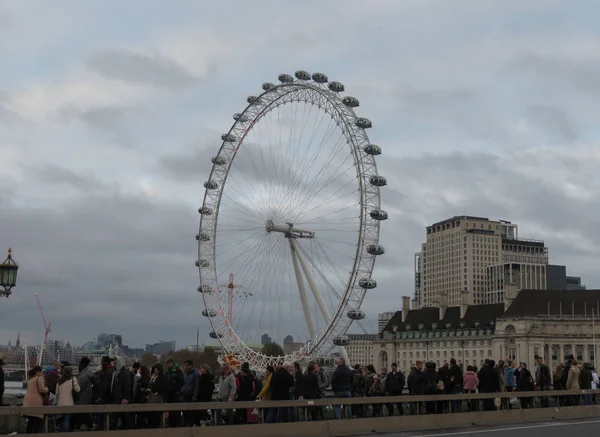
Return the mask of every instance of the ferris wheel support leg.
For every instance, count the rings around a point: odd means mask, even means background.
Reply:
[[[293,248],[292,250],[295,252],[311,290],[322,314],[325,320],[330,320],[331,318],[329,311],[326,304],[321,295],[311,275],[307,265],[302,255],[297,249],[296,242],[293,238],[289,238],[290,244]],[[346,349],[342,346],[339,346],[340,352],[346,363],[349,367],[350,364]]]
[[[300,271],[300,267],[298,262],[299,256],[296,249],[295,243],[290,237],[289,241],[293,265],[298,287],[299,292],[304,314],[311,339],[314,339],[316,336],[316,332],[315,327],[310,310],[306,291],[304,282]]]

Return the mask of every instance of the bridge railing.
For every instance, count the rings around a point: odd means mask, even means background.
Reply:
[[[108,430],[111,414],[184,412],[212,410],[212,427],[203,428],[172,428],[167,431],[173,435],[195,435],[201,429],[204,437],[218,436],[223,437],[245,435],[250,429],[252,434],[266,437],[339,435],[344,433],[385,432],[415,429],[429,429],[473,425],[484,425],[570,418],[600,417],[600,405],[563,406],[563,400],[575,400],[574,404],[581,404],[585,396],[592,400],[600,395],[600,390],[562,391],[542,391],[460,394],[442,394],[418,396],[409,395],[381,397],[331,398],[310,400],[230,402],[213,402],[89,405],[65,407],[61,406],[26,407],[20,406],[0,407],[0,420],[10,417],[43,416],[45,432],[50,431],[50,421],[57,416],[67,414],[97,414],[103,421],[103,428]],[[307,415],[311,408],[320,407],[368,405],[378,405],[382,407],[387,404],[428,405],[447,406],[447,414],[423,414],[421,408],[409,408],[406,416],[391,416],[360,418],[353,420],[337,420],[307,421]],[[218,423],[216,411],[227,410],[259,409],[263,411],[273,408],[293,408],[300,421],[292,423],[285,423],[241,425],[222,425]],[[534,398],[553,401],[552,408],[496,409],[497,398],[504,406],[512,397],[521,400]],[[127,434],[144,436],[151,434],[164,435],[165,428],[130,430]],[[465,400],[469,406],[475,405],[475,411],[451,412],[456,404],[464,405]],[[98,437],[113,435],[118,431],[100,431],[93,434]],[[67,434],[77,437],[78,432]],[[491,403],[495,406],[486,412]],[[348,410],[343,407],[342,412],[347,414]]]

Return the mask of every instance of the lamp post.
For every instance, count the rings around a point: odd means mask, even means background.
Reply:
[[[10,247],[8,250],[8,256],[0,266],[0,286],[4,290],[0,290],[0,297],[4,297],[8,298],[11,294],[11,290],[16,284],[18,266],[12,258],[12,251]]]

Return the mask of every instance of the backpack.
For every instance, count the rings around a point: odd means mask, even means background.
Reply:
[[[438,387],[438,381],[442,380],[431,378],[427,380],[427,383],[425,389],[425,394],[433,394],[437,393]]]

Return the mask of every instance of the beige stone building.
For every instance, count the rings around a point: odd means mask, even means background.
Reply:
[[[364,366],[375,362],[374,352],[374,346],[378,336],[375,334],[349,334],[350,344],[345,348],[351,365],[360,364]]]
[[[439,306],[444,295],[448,306],[461,306],[463,291],[467,291],[468,304],[503,303],[506,284],[515,283],[519,288],[546,289],[546,270],[548,262],[547,250],[543,241],[518,239],[518,225],[505,221],[493,221],[483,217],[463,216],[456,216],[426,227],[426,241],[422,245],[421,252],[415,254],[415,304],[418,308]]]
[[[519,292],[515,286],[508,286],[504,303],[469,305],[468,293],[461,293],[462,304],[455,306],[446,305],[442,294],[441,305],[410,310],[410,297],[404,297],[402,310],[397,312],[373,344],[373,364],[378,368],[387,368],[395,361],[401,369],[408,371],[417,360],[432,361],[440,365],[454,357],[462,366],[475,365],[479,367],[488,359],[498,360],[507,357],[518,362],[525,362],[532,366],[539,355],[551,366],[555,366],[571,354],[580,362],[594,362],[595,358],[597,322],[597,317],[600,312],[600,290],[523,290]]]

